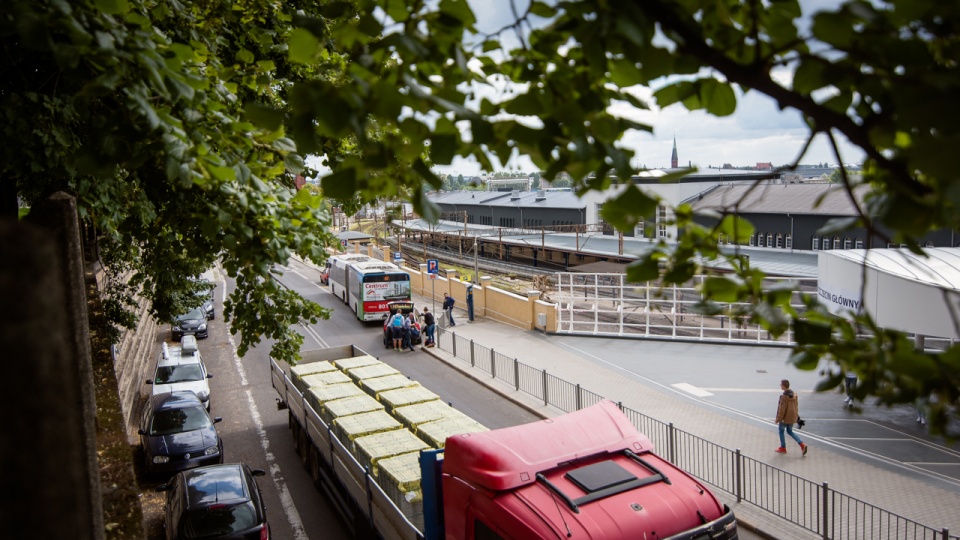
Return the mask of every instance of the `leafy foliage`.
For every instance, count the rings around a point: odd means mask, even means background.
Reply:
[[[949,1],[841,2],[830,10],[804,14],[797,0],[763,2],[663,0],[612,3],[593,0],[534,1],[501,31],[482,35],[466,1],[362,0],[321,4],[291,0],[182,3],[178,0],[11,0],[0,5],[0,27],[6,76],[0,84],[4,139],[0,164],[0,193],[15,193],[28,203],[57,189],[77,194],[85,220],[102,232],[104,261],[113,270],[132,273],[162,318],[174,313],[177,277],[196,274],[219,258],[239,283],[227,311],[248,346],[264,335],[275,338],[280,356],[293,356],[298,343],[288,323],[324,315],[322,310],[270,285],[269,270],[295,253],[318,262],[330,241],[324,199],[291,192],[292,176],[303,169],[302,154],[321,154],[333,172],[322,179],[324,195],[350,205],[382,198],[407,197],[422,216],[438,215],[424,193],[443,184],[430,168],[472,155],[486,171],[520,153],[530,157],[548,182],[568,174],[578,192],[608,187],[612,176],[630,177],[632,152],[617,145],[624,132],[651,128],[610,113],[612,103],[648,107],[629,87],[649,86],[659,107],[673,103],[723,117],[735,110],[738,92],[761,92],[803,115],[813,134],[845,138],[866,152],[863,180],[872,190],[858,220],[877,234],[919,250],[915,238],[934,228],[960,229],[960,189],[955,178],[958,125],[952,99],[959,94],[957,26],[960,14]],[[718,239],[743,239],[751,225],[729,215],[712,228],[697,227],[689,206],[672,209],[683,234],[674,245],[659,244],[629,272],[632,279],[660,274],[667,281],[682,281],[698,269],[691,261],[699,256],[728,258],[736,273],[707,283],[704,310],[715,300],[751,301],[748,316],[776,335],[793,324],[801,338],[794,357],[798,366],[811,369],[828,357],[823,389],[838,386],[840,369],[852,369],[869,383],[860,388],[890,404],[930,395],[935,421],[957,413],[958,349],[935,355],[914,352],[902,335],[877,327],[865,316],[849,322],[822,314],[813,298],[803,317],[790,311],[783,291],[762,291],[763,275],[738,256],[717,249]],[[648,214],[655,200],[631,190],[603,207],[608,220],[626,227]],[[838,181],[851,191],[855,183],[843,170]]]

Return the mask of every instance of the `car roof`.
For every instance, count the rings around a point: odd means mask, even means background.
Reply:
[[[247,476],[244,472],[242,464],[222,464],[192,469],[183,473],[187,492],[187,501],[188,507],[201,507],[213,504],[230,504],[251,499],[249,489],[246,480]]]
[[[199,399],[194,392],[186,390],[177,390],[179,391],[167,392],[151,396],[150,402],[154,411],[165,409],[185,408],[195,406],[203,406]]]
[[[180,345],[169,345],[165,342],[162,346],[161,355],[158,363],[158,367],[163,366],[192,364],[202,363],[201,356],[197,348],[195,336],[189,335],[184,335]]]

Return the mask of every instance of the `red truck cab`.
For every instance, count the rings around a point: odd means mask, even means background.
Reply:
[[[547,538],[604,539],[736,539],[738,531],[733,513],[699,481],[652,452],[652,444],[612,402],[605,401],[585,409],[548,420],[498,430],[453,436],[446,440],[442,468],[443,530],[447,539]]]

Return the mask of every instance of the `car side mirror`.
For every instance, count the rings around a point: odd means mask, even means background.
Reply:
[[[218,423],[222,421],[222,417],[214,417],[213,420],[214,423]]]
[[[263,476],[265,475],[265,471],[261,469],[254,469],[250,471],[250,472],[252,476]]]
[[[149,379],[145,381],[145,384],[150,384],[150,385],[154,384],[154,381],[151,379]]]
[[[213,378],[213,374],[208,373],[206,376],[206,378]]]

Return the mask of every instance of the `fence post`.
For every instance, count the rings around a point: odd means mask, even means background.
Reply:
[[[454,332],[452,335],[452,354],[456,359],[457,355],[457,336]]]
[[[829,540],[829,505],[828,501],[829,491],[829,487],[827,482],[822,482],[822,508],[821,525],[822,529],[821,534],[823,540]]]
[[[949,532],[949,528],[944,528],[942,531],[942,538],[945,540],[950,540]]]
[[[514,358],[514,374],[515,390],[519,391],[520,382],[519,369],[519,362],[517,358]]]
[[[546,370],[542,370],[543,395],[544,405],[548,405],[549,400],[548,393],[548,375]]]
[[[578,382],[576,385],[576,409],[574,409],[579,411],[582,407],[581,402],[581,386]]]
[[[668,424],[668,449],[669,461],[675,464],[675,427],[672,422]]]
[[[472,338],[470,341],[470,359],[471,367],[475,367],[475,346],[474,341]]]
[[[491,355],[491,374],[492,378],[496,379],[496,357],[493,355]]]
[[[737,503],[742,502],[742,457],[741,450],[737,448],[734,455],[735,461],[735,492]]]

